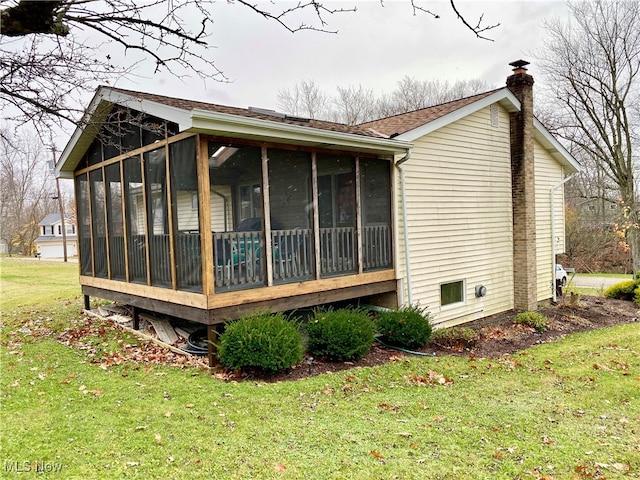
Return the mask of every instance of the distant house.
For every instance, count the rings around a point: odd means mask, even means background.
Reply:
[[[36,239],[37,254],[42,258],[62,258],[64,257],[61,215],[58,213],[53,213],[46,216],[39,224],[40,234]],[[77,239],[75,221],[71,216],[66,216],[65,222],[67,250],[67,256],[72,257],[77,255]]]
[[[591,198],[583,200],[576,205],[579,213],[582,225],[592,228],[596,227],[611,230],[615,224],[624,221],[623,214],[620,204],[614,201],[602,198]]]
[[[80,280],[86,303],[91,295],[128,303],[136,309],[146,309],[190,319],[212,327],[253,310],[287,310],[346,300],[391,307],[412,303],[427,307],[439,326],[454,325],[512,309],[533,310],[553,295],[555,255],[564,251],[563,181],[580,166],[533,115],[533,80],[524,67],[527,62],[516,62],[505,87],[441,105],[354,126],[300,118],[255,108],[243,109],[100,86],[87,110],[88,125],[74,133],[55,168],[57,176],[75,179],[80,252]]]

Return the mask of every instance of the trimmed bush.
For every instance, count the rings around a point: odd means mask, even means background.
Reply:
[[[515,318],[515,323],[528,326],[534,328],[537,332],[542,332],[546,330],[546,326],[547,318],[543,315],[537,312],[528,311],[517,314]]]
[[[377,313],[377,318],[376,325],[382,341],[390,345],[406,348],[414,348],[421,347],[427,344],[431,336],[432,332],[431,317],[429,313],[416,306],[407,306],[397,310],[386,310]]]
[[[315,310],[307,324],[308,344],[309,351],[313,354],[319,356],[325,356],[337,361],[345,361],[358,359],[364,356],[370,349],[374,340],[374,331],[373,324],[366,311],[359,309],[329,309],[325,310]]]
[[[469,349],[474,347],[478,343],[480,336],[476,331],[468,327],[451,327],[433,331],[432,342],[444,347],[449,348]]]
[[[304,354],[304,344],[297,323],[286,318],[284,314],[257,313],[247,316],[228,324],[224,332],[220,337],[217,349],[218,360],[224,367],[236,370],[247,368],[256,368],[268,373],[274,373],[288,368],[301,362]]]
[[[634,293],[634,303],[639,306],[640,306],[640,285],[639,285],[635,288]]]
[[[607,288],[604,292],[605,297],[609,298],[627,300],[631,301],[634,300],[635,290],[638,284],[636,280],[628,280],[619,282]]]

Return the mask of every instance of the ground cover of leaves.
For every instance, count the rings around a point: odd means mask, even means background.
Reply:
[[[584,296],[572,303],[563,300],[557,305],[548,306],[540,310],[548,319],[546,331],[540,332],[514,322],[516,311],[511,311],[464,324],[479,333],[479,341],[472,349],[444,347],[432,341],[418,351],[423,355],[435,356],[452,355],[482,358],[495,358],[512,354],[538,344],[550,342],[573,333],[629,323],[638,322],[640,311],[633,302],[596,297]],[[181,355],[148,341],[129,341],[118,336],[113,336],[114,326],[103,320],[87,317],[54,336],[58,341],[72,348],[84,350],[88,357],[103,369],[129,361],[147,365],[159,364],[186,367],[206,368],[206,358]],[[410,354],[375,343],[370,352],[359,360],[350,362],[334,362],[321,358],[305,359],[303,363],[277,375],[265,377],[256,372],[226,372],[221,369],[214,370],[213,374],[223,380],[259,379],[269,381],[296,380],[314,375],[357,367],[381,365]],[[33,328],[47,329],[43,324]],[[36,332],[41,335],[48,332]]]

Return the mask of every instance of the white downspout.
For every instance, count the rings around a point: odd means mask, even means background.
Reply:
[[[405,255],[405,264],[407,280],[407,289],[408,305],[413,305],[412,294],[411,272],[410,261],[408,227],[406,201],[405,174],[402,165],[405,162],[410,159],[411,153],[411,149],[409,149],[404,157],[395,163],[400,172],[401,194],[403,225],[403,231]]]
[[[555,228],[554,199],[555,190],[570,180],[575,174],[575,173],[568,176],[553,186],[552,186],[550,190],[551,230],[551,255],[552,263],[551,261],[552,269],[552,298],[553,302],[557,302],[556,285],[556,256],[555,247],[556,243],[555,238]]]

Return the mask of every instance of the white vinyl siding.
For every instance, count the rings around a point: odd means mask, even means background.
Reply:
[[[227,185],[212,185],[211,188],[210,200],[211,212],[211,220],[212,230],[219,233],[233,230],[232,194],[231,187]],[[225,216],[225,202],[227,211]]]
[[[554,263],[552,259],[551,218],[551,188],[563,179],[563,168],[546,151],[539,143],[535,142],[534,156],[535,160],[536,230],[537,264],[537,297],[539,302],[551,298],[553,293]],[[565,249],[564,208],[564,189],[561,187],[555,190],[554,203],[555,235],[555,254],[563,253]]]
[[[492,127],[491,108],[487,107],[416,140],[410,160],[404,163],[410,248],[413,301],[434,314],[436,324],[451,325],[479,318],[513,308],[512,214],[509,121],[508,112],[499,106],[499,127]],[[441,309],[440,303],[440,284],[464,280],[465,289],[464,302]],[[405,260],[402,226],[400,188],[398,184],[396,201],[400,231],[398,237],[399,277],[405,278]],[[485,297],[475,298],[476,285],[483,285],[488,289]],[[406,281],[403,285],[403,301],[407,302]]]
[[[195,202],[196,208],[194,208],[193,196],[198,194],[196,192],[182,191],[178,191],[176,197],[177,197],[178,227],[178,231],[195,231],[199,230],[198,217],[197,202]]]

